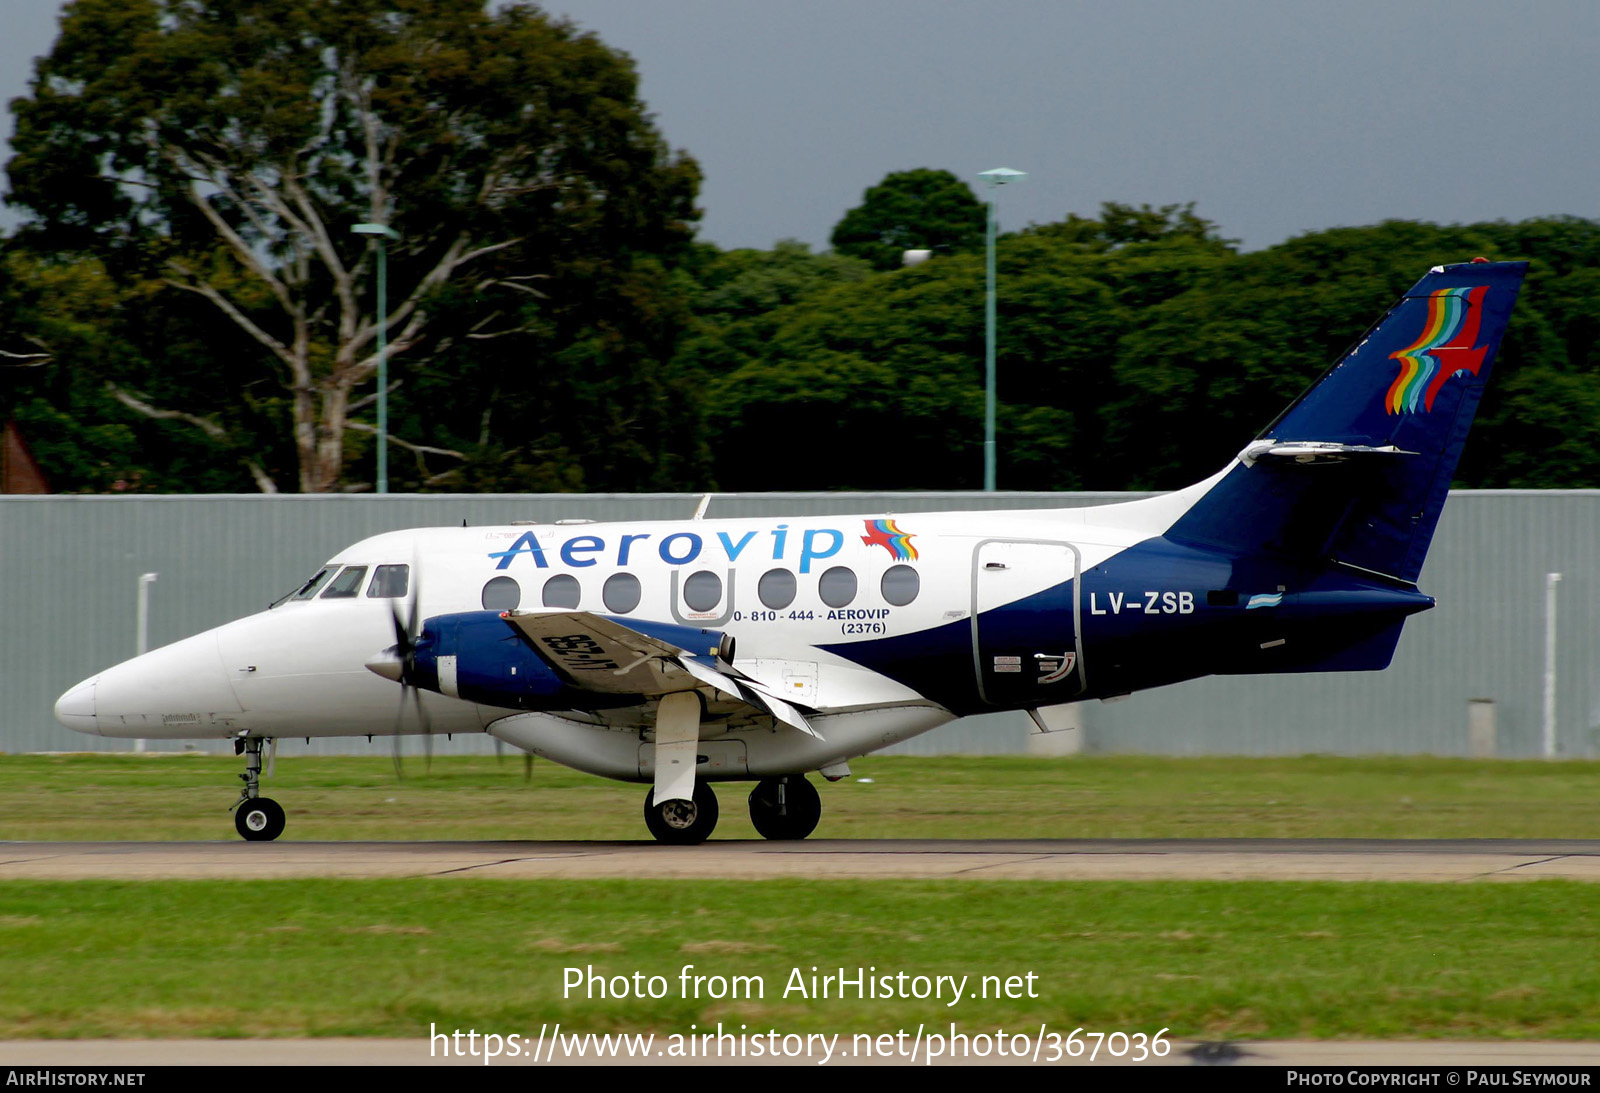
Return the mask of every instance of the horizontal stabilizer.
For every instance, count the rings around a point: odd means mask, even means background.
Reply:
[[[1279,460],[1298,465],[1339,463],[1372,457],[1415,456],[1421,453],[1404,450],[1394,445],[1379,446],[1318,441],[1284,441],[1266,439],[1253,442],[1240,453],[1239,459],[1247,468],[1262,460]]]

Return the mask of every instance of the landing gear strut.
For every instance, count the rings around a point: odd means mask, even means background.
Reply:
[[[694,787],[692,801],[680,799],[668,800],[657,807],[654,788],[647,794],[644,809],[645,821],[653,836],[661,843],[672,845],[691,845],[703,842],[710,836],[718,820],[719,810],[717,800],[709,785],[700,780]]]
[[[802,774],[760,780],[747,799],[751,820],[760,835],[769,840],[798,840],[806,838],[817,827],[821,814],[820,795]]]
[[[235,740],[235,754],[246,754],[247,762],[246,771],[238,776],[246,784],[235,807],[235,825],[240,836],[249,841],[270,841],[276,839],[284,830],[286,819],[284,811],[275,801],[259,796],[259,784],[262,765],[261,756],[264,740],[260,737],[246,737]]]

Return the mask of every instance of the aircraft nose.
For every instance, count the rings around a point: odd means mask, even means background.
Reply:
[[[226,733],[242,711],[222,662],[215,631],[209,631],[147,653],[100,672],[93,681],[93,731],[104,736],[123,738],[179,738]],[[83,704],[74,702],[70,712],[81,710]],[[79,693],[75,688],[62,702]]]
[[[57,701],[54,708],[55,718],[64,726],[79,732],[98,734],[95,695],[98,675],[81,682],[63,694]]]

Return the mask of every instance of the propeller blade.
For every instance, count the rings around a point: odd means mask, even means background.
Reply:
[[[392,736],[393,748],[393,763],[397,780],[404,780],[401,749],[402,745],[400,732],[404,715],[405,703],[405,695],[402,691],[401,703],[398,709],[395,730]]]
[[[433,746],[433,734],[430,720],[423,702],[419,688],[412,686],[410,690],[413,700],[418,722],[421,728],[425,757],[425,772],[431,774],[431,761]]]
[[[391,613],[397,651],[403,656],[406,649],[409,645],[409,635],[401,616],[399,605],[396,601],[390,601]]]
[[[416,711],[418,723],[423,734],[427,769],[431,773],[432,730],[419,689],[414,683],[415,651],[420,632],[420,580],[414,556],[408,571],[408,584],[403,615],[398,598],[389,600],[395,640],[394,651],[400,663],[398,681],[401,685],[401,694],[393,734],[393,760],[397,780],[403,780],[402,737],[404,733],[408,695]]]

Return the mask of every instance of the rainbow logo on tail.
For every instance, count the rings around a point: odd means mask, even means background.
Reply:
[[[1415,343],[1392,354],[1390,358],[1400,360],[1400,371],[1384,398],[1387,414],[1416,413],[1418,409],[1431,413],[1436,395],[1450,377],[1465,371],[1476,376],[1487,353],[1487,346],[1475,346],[1479,331],[1483,302],[1489,286],[1438,289],[1429,295],[1427,317],[1421,334]]]
[[[901,562],[918,560],[918,551],[911,544],[912,534],[901,531],[893,520],[889,519],[864,520],[865,526],[869,533],[861,538],[866,545],[879,545],[887,549],[895,560]]]

